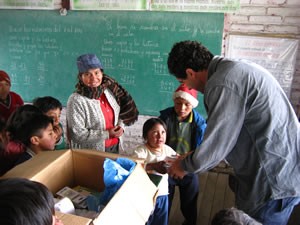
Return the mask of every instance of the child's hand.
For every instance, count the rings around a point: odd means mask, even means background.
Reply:
[[[167,173],[167,169],[166,164],[164,161],[162,161],[154,163],[146,164],[150,166],[150,168],[158,172],[159,173],[163,174]]]
[[[184,171],[181,165],[181,161],[184,159],[180,157],[174,161],[168,169],[168,172],[169,176],[175,179],[182,179],[187,173],[188,172]]]

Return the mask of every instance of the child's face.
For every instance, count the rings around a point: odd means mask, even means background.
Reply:
[[[154,125],[152,129],[148,131],[147,136],[147,144],[152,148],[157,149],[161,149],[165,143],[166,139],[166,132],[163,126],[162,125],[157,123],[157,124]]]
[[[182,98],[178,97],[179,98],[174,99],[174,105],[175,111],[178,117],[179,121],[181,121],[187,118],[191,112],[193,107],[192,106],[188,101]]]
[[[47,128],[42,131],[41,136],[42,137],[38,137],[37,145],[38,145],[41,150],[54,150],[56,142],[56,134],[54,133],[52,124],[49,124]]]
[[[59,124],[61,115],[61,111],[60,108],[56,108],[58,109],[53,109],[48,111],[46,114],[48,116],[52,118],[53,120],[53,125],[56,126]]]

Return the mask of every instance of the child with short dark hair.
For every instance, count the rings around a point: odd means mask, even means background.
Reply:
[[[42,151],[50,150],[54,150],[55,145],[56,141],[56,135],[53,130],[53,122],[51,118],[41,113],[28,118],[29,119],[25,120],[20,124],[18,132],[9,134],[11,135],[11,140],[20,142],[26,146],[26,151],[21,154],[15,164],[15,166],[31,158]]]
[[[38,182],[32,181],[22,178],[8,178],[4,179],[0,179],[0,224],[11,225],[63,225],[63,223],[55,217],[54,205],[54,201],[53,196],[46,186]]]
[[[233,208],[228,208],[220,210],[220,211],[215,214],[212,220],[211,225],[263,225],[242,211],[237,209],[238,208],[231,207]]]
[[[33,100],[33,105],[37,107],[39,109],[46,115],[53,118],[53,129],[57,136],[57,141],[55,147],[56,150],[65,149],[67,148],[64,136],[63,126],[60,122],[60,118],[62,109],[62,105],[60,101],[57,99],[53,97],[49,96],[44,96],[46,97],[40,97]]]
[[[32,105],[28,105],[21,106],[14,111],[11,115],[8,120],[2,127],[2,148],[0,154],[0,176],[7,172],[9,170],[14,167],[16,162],[25,151],[27,147],[21,141],[17,139],[19,134],[23,128],[23,123],[36,115],[42,115],[39,109]]]
[[[30,104],[27,104],[20,107],[11,115],[6,123],[6,130],[8,134],[10,140],[11,140],[13,135],[17,133],[20,129],[20,126],[22,126],[24,121],[28,120],[30,118],[35,117],[33,116],[42,114],[40,110],[36,107]]]

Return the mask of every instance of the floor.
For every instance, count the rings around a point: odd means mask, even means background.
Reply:
[[[198,221],[197,225],[210,225],[212,219],[216,212],[224,208],[233,207],[234,205],[234,195],[228,185],[228,175],[226,169],[223,171],[219,169],[215,172],[207,172],[203,174],[199,175],[200,183],[200,191],[198,201]],[[178,190],[176,190],[171,211],[169,225],[181,225],[183,221],[183,217],[180,210],[179,205],[179,197]],[[294,210],[290,218],[288,225],[300,225],[300,204]]]

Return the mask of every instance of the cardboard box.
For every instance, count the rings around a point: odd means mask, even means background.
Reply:
[[[26,178],[43,183],[54,193],[66,186],[73,187],[78,185],[100,191],[104,191],[103,172],[103,163],[106,158],[115,159],[122,156],[115,154],[108,153],[91,150],[61,150],[59,151],[43,152],[14,168],[5,174],[2,178],[15,177],[21,177]],[[97,218],[91,222],[95,225],[115,225],[117,224],[144,225],[153,209],[157,192],[157,188],[149,178],[149,177],[140,163],[140,161],[121,187],[118,191],[106,206]],[[82,221],[79,222],[74,215],[60,214],[59,215],[65,225],[84,224],[90,224],[91,220],[81,217]]]

